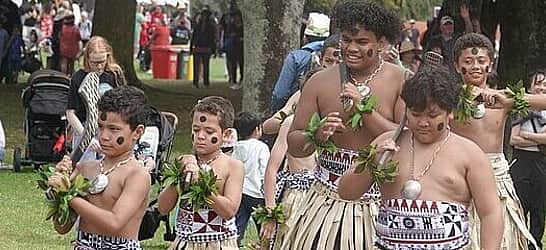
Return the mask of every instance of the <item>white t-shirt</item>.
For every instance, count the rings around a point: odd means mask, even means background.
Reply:
[[[236,159],[242,161],[244,165],[245,175],[243,187],[243,194],[256,198],[264,198],[262,190],[264,176],[266,167],[270,156],[270,152],[268,146],[262,141],[255,139],[244,140],[238,141],[234,148],[232,156]]]

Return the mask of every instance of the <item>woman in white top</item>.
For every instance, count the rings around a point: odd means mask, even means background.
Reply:
[[[510,170],[514,185],[523,207],[525,216],[530,219],[530,231],[538,245],[539,249],[542,249],[542,240],[545,224],[545,209],[546,173],[546,110],[540,111],[532,111],[529,117],[519,120],[512,128],[512,133],[510,142],[514,147],[513,157],[516,161]],[[543,71],[534,73],[531,78],[529,90],[530,94],[546,94],[546,76]],[[529,249],[534,249],[533,245],[529,245]],[[544,150],[540,149],[544,146]]]

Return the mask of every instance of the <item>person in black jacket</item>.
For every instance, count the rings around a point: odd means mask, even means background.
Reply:
[[[217,37],[216,24],[213,18],[211,18],[211,12],[208,8],[204,8],[196,20],[197,22],[193,30],[190,46],[190,52],[194,57],[194,75],[193,84],[197,89],[199,81],[199,73],[200,65],[203,64],[203,74],[204,84],[207,88],[210,84],[209,77],[210,66],[209,68],[211,54],[216,51],[216,43]]]

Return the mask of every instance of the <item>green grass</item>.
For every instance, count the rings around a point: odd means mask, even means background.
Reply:
[[[6,169],[0,170],[0,182],[2,186],[0,190],[0,220],[2,224],[0,228],[0,249],[45,249],[49,250],[62,249],[70,249],[70,241],[74,239],[74,232],[63,236],[59,235],[53,230],[51,222],[45,221],[46,209],[43,195],[36,187],[35,181],[38,177],[32,168],[28,167],[16,174]],[[212,82],[210,88],[203,88],[195,89],[189,81],[177,81],[151,80],[149,75],[143,72],[137,72],[145,84],[144,89],[149,99],[150,103],[162,111],[174,112],[179,118],[173,149],[173,156],[190,151],[191,145],[189,112],[198,99],[210,95],[220,95],[231,99],[237,111],[241,105],[241,92],[229,89],[224,77],[223,60],[219,59],[213,59],[211,67],[211,76]],[[12,164],[12,152],[15,147],[24,147],[26,139],[23,131],[24,111],[20,97],[28,75],[20,77],[20,85],[0,85],[0,114],[6,135],[6,156],[5,163]],[[166,249],[169,244],[163,240],[164,226],[162,225],[152,240],[143,241],[143,248],[148,249]],[[244,242],[258,238],[255,229],[252,225],[247,232]]]

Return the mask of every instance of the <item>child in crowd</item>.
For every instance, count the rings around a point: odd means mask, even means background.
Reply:
[[[144,131],[144,125],[147,115],[146,98],[143,92],[133,87],[122,87],[107,92],[98,103],[99,114],[99,142],[105,157],[101,160],[89,161],[79,164],[72,170],[72,160],[67,156],[56,166],[57,172],[49,180],[49,184],[55,190],[63,185],[63,176],[61,172],[71,172],[71,179],[80,174],[88,179],[93,180],[89,195],[84,197],[74,197],[69,203],[70,207],[81,217],[76,241],[74,249],[79,250],[102,249],[141,249],[138,239],[139,228],[148,203],[148,195],[150,191],[150,178],[148,173],[134,157],[132,149]]]
[[[270,156],[269,148],[265,143],[259,140],[262,135],[261,121],[256,114],[248,112],[240,112],[235,119],[235,126],[239,135],[239,140],[234,148],[233,157],[243,162],[245,171],[245,175],[241,205],[238,212],[236,221],[239,234],[238,239],[238,244],[241,245],[241,241],[243,237],[251,214],[254,208],[264,204],[264,198],[262,188],[266,166]],[[257,225],[258,233],[260,230],[260,225]]]
[[[199,101],[192,110],[192,138],[195,155],[184,155],[179,158],[183,167],[182,177],[191,173],[193,183],[199,178],[199,170],[207,164],[217,176],[218,194],[213,194],[208,197],[212,202],[210,206],[194,211],[184,199],[179,203],[180,209],[177,217],[176,228],[177,237],[169,249],[218,249],[229,250],[238,249],[236,240],[237,230],[235,223],[235,216],[240,203],[242,190],[244,171],[242,163],[222,153],[221,147],[225,139],[230,137],[233,125],[234,111],[232,104],[224,98],[216,96],[209,96]],[[162,191],[159,197],[159,210],[161,214],[168,214],[177,204],[180,194],[175,186],[169,186]]]

